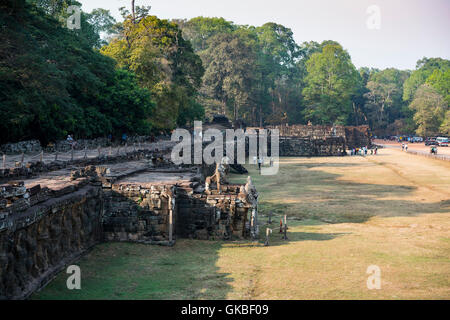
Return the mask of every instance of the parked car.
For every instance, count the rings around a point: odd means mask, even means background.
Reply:
[[[449,145],[449,138],[443,137],[437,137],[436,140],[438,146],[441,147],[448,147]]]
[[[413,137],[412,140],[412,142],[423,142],[423,138],[421,137]]]
[[[438,145],[438,141],[437,143],[436,138],[427,138],[425,142],[425,145],[428,146],[434,145]]]

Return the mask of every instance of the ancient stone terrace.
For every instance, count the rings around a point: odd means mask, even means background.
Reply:
[[[205,166],[194,166],[176,167],[163,157],[148,154],[147,158],[131,161],[108,163],[98,166],[74,166],[46,172],[18,181],[10,181],[0,186],[0,299],[14,299],[25,298],[48,282],[67,265],[79,259],[81,255],[97,244],[106,241],[124,241],[171,246],[175,245],[177,237],[185,237],[199,239],[241,239],[253,234],[257,207],[257,195],[250,181],[246,186],[226,184],[225,176],[218,177],[219,184],[205,185],[205,175],[219,170]]]

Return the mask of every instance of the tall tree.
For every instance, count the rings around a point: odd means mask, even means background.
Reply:
[[[250,101],[250,97],[254,80],[256,56],[252,46],[248,45],[242,38],[235,34],[220,34],[212,38],[208,49],[201,53],[202,58],[206,67],[204,78],[205,93],[222,102],[222,113],[226,112],[227,108],[231,109],[231,113],[234,120],[239,119],[244,107],[249,105]]]
[[[157,102],[156,114],[154,118],[154,126],[170,129],[177,125],[182,125],[203,115],[203,107],[196,102],[197,89],[199,89],[204,71],[200,58],[194,53],[189,41],[184,40],[181,31],[175,23],[159,19],[155,16],[143,16],[139,14],[134,17],[130,16],[123,22],[121,35],[106,46],[102,48],[101,52],[113,58],[118,62],[118,66],[133,71],[142,85],[153,93]]]
[[[223,18],[196,17],[189,20],[172,20],[179,25],[183,32],[183,36],[186,40],[190,41],[195,52],[206,50],[208,48],[211,38],[218,34],[231,33],[237,28],[232,22],[227,21]]]
[[[255,29],[258,39],[258,45],[260,53],[259,63],[261,66],[264,88],[270,96],[270,107],[271,113],[268,122],[273,123],[289,122],[289,118],[298,120],[300,112],[301,91],[302,87],[301,74],[298,63],[304,54],[293,38],[292,30],[279,24],[273,23],[267,23],[262,26]]]
[[[411,76],[405,81],[404,88],[403,99],[408,102],[411,102],[414,97],[416,91],[421,85],[425,83],[428,77],[436,70],[440,70],[444,71],[444,72],[450,68],[450,61],[440,58],[423,58],[417,62],[416,70],[412,72]]]
[[[404,104],[402,100],[403,86],[404,81],[408,78],[409,74],[408,72],[390,68],[371,74],[366,85],[368,91],[365,95],[367,100],[364,107],[370,124],[373,130],[385,130],[389,124],[394,122],[397,119],[404,118],[403,110]]]
[[[352,110],[352,96],[354,95],[358,74],[354,66],[351,61],[349,54],[338,44],[326,44],[323,48],[321,52],[314,53],[307,62],[306,66],[308,74],[305,79],[306,83],[303,93],[306,103],[305,114],[305,118],[317,124],[346,124],[349,120]]]
[[[439,134],[440,130],[445,118],[448,114],[448,106],[441,95],[440,95],[436,89],[427,84],[423,84],[416,92],[415,97],[409,107],[415,111],[414,118],[418,126],[416,131],[418,135],[427,136]]]
[[[1,142],[15,141],[26,139],[38,139],[43,143],[63,138],[69,133],[73,133],[77,137],[90,138],[104,135],[120,130],[126,130],[130,133],[150,133],[151,127],[141,121],[150,117],[153,104],[149,92],[138,87],[134,77],[116,73],[113,59],[104,56],[92,48],[92,42],[84,34],[62,27],[61,22],[45,12],[43,8],[32,2],[15,1],[10,5],[1,4],[0,23],[4,27],[0,35],[0,120]],[[120,114],[114,110],[120,100],[119,93],[127,103],[126,107],[127,115]]]

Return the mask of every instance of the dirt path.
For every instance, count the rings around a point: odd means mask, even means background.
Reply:
[[[450,198],[450,162],[447,162],[439,160],[417,158],[412,155],[397,150],[387,149],[382,154],[388,157],[376,157],[368,157],[367,160],[390,169],[394,173],[401,177],[410,184],[420,189],[427,188],[431,191],[438,192]]]

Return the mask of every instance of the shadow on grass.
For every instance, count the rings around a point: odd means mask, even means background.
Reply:
[[[283,235],[276,230],[275,229],[269,239],[269,246],[282,246],[290,243],[304,241],[327,241],[332,240],[336,238],[350,234],[351,233],[315,233],[309,232],[287,231],[287,240],[283,240]],[[265,241],[265,236],[263,236],[264,232],[261,230],[261,239],[254,243],[249,242],[241,243],[237,244],[238,247],[260,247],[264,245]]]
[[[216,300],[227,299],[228,294],[234,288],[230,285],[233,280],[228,273],[222,272],[217,265],[220,250],[225,247],[262,247],[265,239],[261,238],[258,242],[242,241],[207,241],[179,239],[173,248],[127,243],[104,243],[97,246],[77,263],[81,270],[81,290],[68,290],[66,284],[68,276],[63,270],[46,288],[32,295],[31,299],[42,300],[90,300],[95,299],[118,300],[124,299],[135,300],[152,299],[157,300],[176,299],[191,299],[195,300],[210,299]],[[288,240],[282,240],[282,234],[274,233],[271,237],[270,246],[283,246],[293,242],[306,241],[328,241],[345,235],[348,233],[320,233],[288,231]]]
[[[164,300],[169,299],[226,299],[228,293],[231,289],[229,274],[221,272],[216,264],[222,243],[218,242],[187,240],[177,240],[177,244],[173,248],[127,243],[105,243],[97,246],[77,263],[81,270],[81,290],[68,290],[66,284],[68,274],[62,272],[46,287],[40,292],[35,293],[31,299],[54,299],[58,300],[73,299],[77,300],[104,299],[112,300],[121,299],[141,300],[148,299]]]

